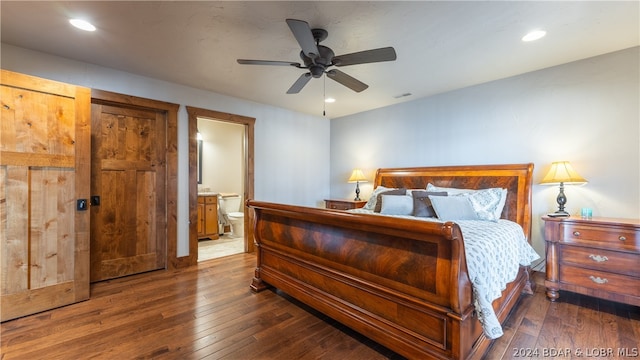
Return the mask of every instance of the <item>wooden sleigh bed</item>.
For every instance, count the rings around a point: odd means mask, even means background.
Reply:
[[[484,334],[474,311],[472,286],[468,275],[463,238],[459,225],[453,222],[431,222],[271,203],[248,200],[247,205],[255,211],[254,233],[257,253],[257,265],[251,287],[256,292],[273,286],[407,358],[462,359],[481,358],[492,342]],[[377,171],[374,188],[381,185],[392,188],[424,189],[428,182],[438,186],[472,189],[506,188],[508,192],[502,218],[521,224],[529,243],[531,226],[531,188],[533,164],[457,166],[383,169]],[[522,293],[531,293],[528,267],[521,266],[517,276],[493,303],[496,315],[502,324]]]

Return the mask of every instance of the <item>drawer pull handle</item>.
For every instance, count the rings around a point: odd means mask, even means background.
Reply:
[[[609,260],[607,256],[603,256],[599,255],[590,254],[589,257],[590,258],[595,261],[598,262],[604,262]]]
[[[581,235],[579,231],[575,231],[574,230],[573,235],[577,237]]]
[[[626,241],[627,238],[624,236],[619,236],[619,240],[622,241]]]
[[[598,284],[603,284],[608,283],[608,280],[605,278],[603,278],[591,276],[589,278],[594,282]]]

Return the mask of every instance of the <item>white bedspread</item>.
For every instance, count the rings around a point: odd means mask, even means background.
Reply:
[[[527,242],[522,229],[519,224],[503,219],[496,222],[489,221],[467,220],[456,221],[459,225],[463,234],[468,272],[473,285],[474,299],[474,305],[485,334],[489,339],[494,339],[503,335],[502,328],[492,307],[493,300],[499,298],[507,283],[515,280],[519,269],[519,265],[528,265],[540,257]]]
[[[506,284],[516,279],[520,264],[526,266],[540,257],[527,242],[523,231],[520,225],[508,220],[501,219],[496,222],[479,220],[463,220],[455,221],[460,227],[463,235],[468,273],[473,286],[474,300],[474,305],[485,334],[489,339],[494,339],[503,335],[503,331],[492,306],[492,302],[501,296],[501,292],[506,288]],[[432,218],[421,218],[409,216],[395,216],[415,220],[440,221]],[[388,216],[361,209],[355,209],[350,212]]]

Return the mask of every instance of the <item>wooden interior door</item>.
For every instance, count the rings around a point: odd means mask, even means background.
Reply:
[[[90,93],[89,89],[1,70],[0,187],[0,309],[0,320],[7,320],[88,299],[89,295],[89,213],[88,208],[90,165]]]
[[[91,193],[92,197],[91,216],[91,282],[165,268],[167,239],[166,226],[166,118],[163,112],[117,104],[93,103],[92,108],[92,174]]]

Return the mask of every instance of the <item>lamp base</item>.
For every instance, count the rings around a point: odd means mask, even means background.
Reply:
[[[355,196],[354,201],[361,201],[360,196],[359,198],[360,191],[359,187],[359,183],[357,180],[356,185],[356,191],[355,189],[356,197]]]
[[[557,197],[558,210],[555,212],[553,217],[569,217],[570,215],[569,213],[565,211],[565,205],[567,201],[566,197],[564,193],[564,183],[560,181],[559,192],[559,193]]]

